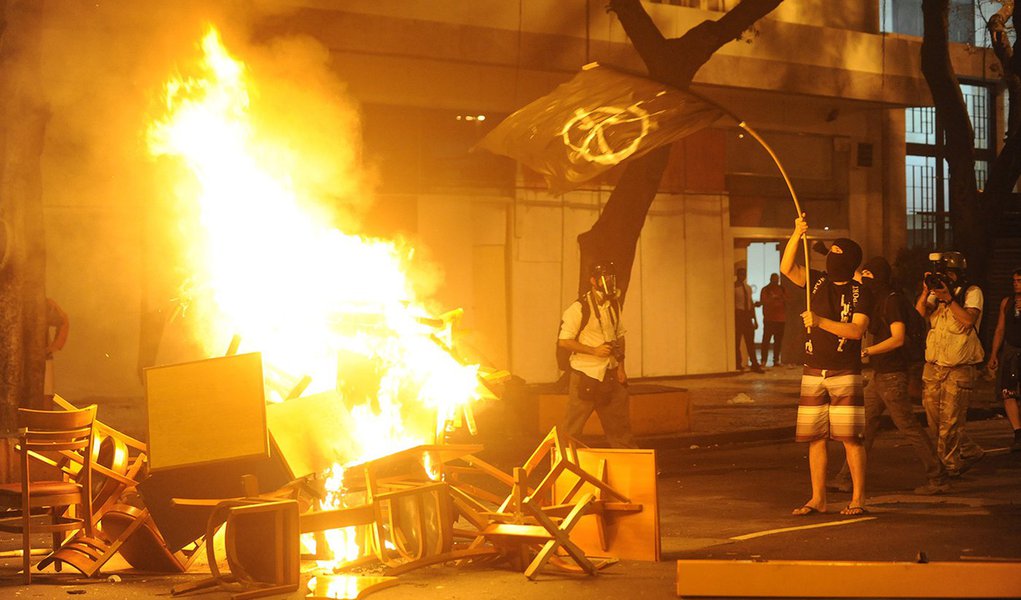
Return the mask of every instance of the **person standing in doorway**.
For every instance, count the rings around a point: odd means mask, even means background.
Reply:
[[[786,318],[785,308],[786,304],[786,294],[779,282],[779,276],[776,272],[770,275],[770,283],[764,287],[760,293],[760,303],[762,307],[764,324],[761,348],[761,365],[766,366],[768,357],[770,340],[773,342],[772,365],[777,367],[781,362],[780,358],[783,341]]]
[[[752,371],[759,373],[765,373],[758,362],[755,350],[754,341],[755,330],[758,326],[755,310],[755,303],[752,297],[752,290],[746,279],[747,272],[745,268],[739,268],[735,270],[736,280],[734,288],[735,298],[735,343],[736,365],[738,370],[744,370],[744,362],[741,356],[741,341],[745,342],[747,349]]]

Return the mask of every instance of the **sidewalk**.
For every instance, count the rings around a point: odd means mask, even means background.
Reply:
[[[661,447],[697,445],[702,446],[715,444],[772,439],[793,438],[802,367],[770,367],[762,374],[747,371],[721,374],[693,376],[657,381],[661,385],[688,389],[691,406],[691,431],[667,438],[642,439],[643,445]]]
[[[651,385],[688,389],[691,406],[690,430],[668,435],[639,438],[639,445],[644,448],[675,449],[749,442],[793,440],[802,367],[798,366],[767,368],[763,375],[749,371],[648,380],[634,380],[634,386]],[[478,435],[473,437],[464,432],[455,433],[453,442],[482,443],[494,460],[514,464],[529,453],[541,437],[535,430],[535,403],[529,397],[539,386],[527,386],[520,393],[527,397],[513,397],[509,394],[502,400],[477,404]],[[128,434],[142,439],[146,437],[144,400],[140,398],[88,398],[71,400],[79,404],[98,403],[100,419]],[[991,381],[978,381],[969,410],[969,421],[1001,417],[1002,405],[993,399]],[[924,422],[919,389],[914,389],[915,411]],[[892,429],[892,423],[887,422],[884,427]]]
[[[688,389],[692,405],[691,430],[674,436],[642,439],[642,446],[657,448],[706,445],[779,439],[793,439],[802,370],[800,366],[768,367],[763,375],[748,371],[657,380],[655,384]],[[968,420],[973,421],[1002,417],[1002,405],[994,399],[991,380],[981,378],[976,382],[968,412]],[[921,405],[920,370],[912,376],[919,380],[911,389],[916,413],[924,425],[924,410]],[[885,414],[883,428],[894,428]]]

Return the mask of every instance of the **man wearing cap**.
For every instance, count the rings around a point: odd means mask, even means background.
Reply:
[[[562,426],[565,432],[574,437],[580,437],[587,421],[593,411],[597,412],[610,446],[616,448],[637,448],[631,431],[626,373],[624,363],[625,355],[624,330],[620,316],[619,297],[613,263],[604,262],[595,264],[590,271],[591,289],[564,311],[557,345],[571,351],[567,409]]]
[[[983,309],[983,294],[981,289],[965,280],[966,261],[960,252],[947,252],[931,255],[936,273],[927,272],[923,282],[923,289],[915,304],[917,312],[929,321],[930,327],[926,337],[925,364],[923,371],[923,402],[929,426],[937,439],[937,453],[949,476],[956,477],[968,470],[973,463],[984,456],[984,451],[968,437],[964,430],[969,398],[977,373],[977,365],[984,360],[984,350],[977,334]]]
[[[809,227],[803,217],[798,217],[779,264],[781,272],[799,287],[810,286],[811,298],[809,309],[802,313],[804,325],[810,330],[805,349],[805,365],[802,378],[796,428],[796,440],[808,443],[812,498],[791,513],[795,516],[812,516],[826,511],[827,439],[843,442],[852,480],[852,498],[841,514],[847,515],[864,515],[866,454],[862,443],[865,421],[861,368],[861,341],[868,327],[873,301],[871,293],[853,278],[863,256],[860,246],[852,240],[844,238],[834,240],[826,255],[826,273],[810,272],[795,262],[801,239]]]
[[[870,290],[875,300],[874,318],[870,322],[871,344],[862,348],[862,358],[868,360],[873,375],[865,388],[865,416],[864,447],[872,464],[870,453],[878,431],[883,413],[888,412],[893,423],[910,444],[923,466],[928,482],[914,489],[915,494],[928,495],[946,493],[950,491],[946,472],[938,458],[931,440],[915,417],[908,391],[908,377],[909,359],[905,351],[907,313],[911,308],[900,292],[893,289],[891,282],[891,266],[884,257],[875,257],[865,263],[861,272],[863,285]],[[841,491],[851,491],[851,480],[847,462],[829,486]]]

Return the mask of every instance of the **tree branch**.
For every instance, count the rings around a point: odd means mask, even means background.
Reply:
[[[615,13],[653,78],[665,84],[681,89],[687,88],[697,72],[721,46],[731,41],[780,4],[783,0],[745,0],[716,21],[704,21],[678,38],[665,39],[639,0],[610,0],[608,9]],[[619,288],[626,294],[639,236],[668,162],[670,147],[664,147],[627,163],[619,181],[593,227],[578,237],[581,255],[581,270],[579,276],[579,291],[587,290],[589,266],[597,262],[612,260],[617,266]]]
[[[616,14],[653,78],[678,88],[687,88],[696,73],[721,46],[737,38],[747,29],[778,6],[784,0],[744,0],[716,21],[707,20],[694,27],[679,38],[664,38],[639,0],[610,0],[609,9]]]
[[[1000,10],[990,18],[987,27],[993,43],[993,49],[1001,66],[1003,82],[1006,90],[1008,102],[1008,112],[1005,144],[990,166],[985,189],[987,201],[994,215],[998,215],[1002,208],[1002,195],[1011,192],[1021,175],[1021,104],[1021,61],[1016,60],[1020,40],[1015,40],[1015,46],[1011,46],[1008,38],[1007,21],[1013,21],[1014,5],[1013,0],[1004,0]]]
[[[1011,135],[1019,126],[1018,118],[1021,113],[1021,106],[1013,100],[1021,97],[1021,78],[1018,71],[1019,67],[1014,59],[1015,49],[1011,46],[1008,34],[1007,21],[1013,19],[1014,5],[1013,0],[1004,0],[1000,10],[991,16],[987,24],[987,29],[990,34],[992,42],[992,47],[1001,67],[1003,80],[1008,94],[1008,104],[1009,108],[1007,130],[1007,136]]]

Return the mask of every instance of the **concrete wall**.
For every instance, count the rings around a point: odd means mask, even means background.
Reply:
[[[623,316],[627,332],[629,375],[646,377],[694,373],[722,372],[731,368],[733,351],[731,275],[732,241],[729,237],[727,197],[719,195],[688,194],[659,196],[654,203],[640,241]],[[513,207],[511,274],[511,364],[515,373],[530,381],[552,381],[558,376],[553,358],[555,337],[564,308],[577,297],[578,261],[576,236],[592,226],[609,192],[574,192],[557,201],[542,194],[524,193]]]
[[[265,25],[266,34],[299,28],[327,44],[356,93],[378,101],[401,89],[410,103],[424,100],[442,107],[452,93],[470,92],[479,106],[491,111],[515,107],[546,92],[552,82],[564,79],[586,62],[597,61],[645,72],[615,15],[606,13],[602,0],[577,3],[531,0],[520,2],[453,0],[444,3],[440,12],[432,4],[351,0],[340,9],[326,3],[302,2],[303,8],[289,19],[277,19]],[[697,74],[695,84],[789,93],[908,106],[929,103],[929,95],[919,69],[919,38],[878,33],[878,2],[840,2],[838,10],[823,0],[787,0],[775,12],[755,25],[747,35],[722,47]],[[706,19],[719,19],[720,13],[662,4],[648,4],[649,13],[667,37],[676,37]],[[994,77],[995,60],[988,51],[954,45],[950,54],[959,75],[971,77]]]

